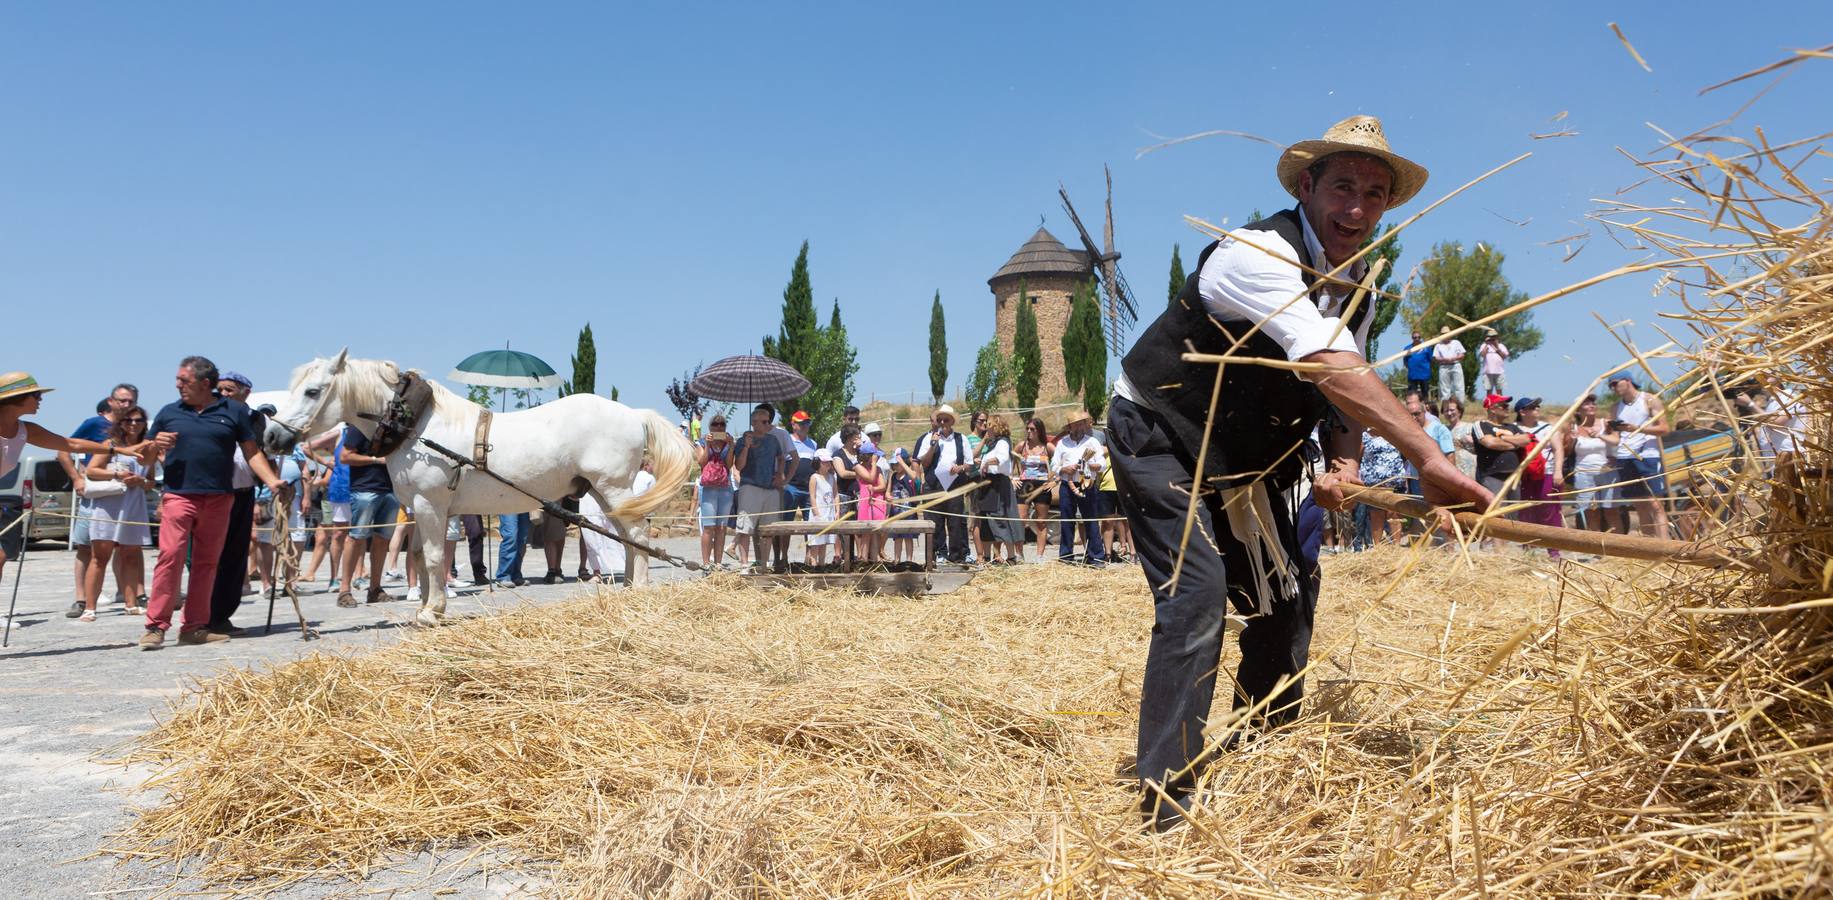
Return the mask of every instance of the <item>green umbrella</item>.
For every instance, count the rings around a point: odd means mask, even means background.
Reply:
[[[464,384],[498,388],[527,390],[558,387],[563,380],[550,365],[532,354],[506,349],[498,349],[476,353],[466,358],[455,367],[448,376],[451,380]]]

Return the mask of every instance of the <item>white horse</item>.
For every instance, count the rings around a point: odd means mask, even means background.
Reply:
[[[591,493],[620,535],[642,543],[647,540],[644,518],[672,498],[689,475],[692,448],[671,422],[651,410],[636,410],[600,396],[575,394],[528,410],[494,414],[488,437],[487,469],[546,501]],[[473,448],[481,407],[427,379],[433,397],[404,443],[386,458],[395,493],[413,513],[424,566],[419,571],[423,600],[417,621],[433,626],[444,613],[447,564],[443,554],[447,516],[459,514],[512,515],[540,508],[537,502],[479,471],[461,471],[456,463],[418,443],[424,437],[467,456]],[[341,420],[373,438],[376,420],[394,396],[403,374],[393,362],[347,358],[347,349],[331,359],[318,358],[294,371],[289,395],[269,418],[264,441],[269,452],[287,452],[303,436],[317,433]],[[648,555],[633,550],[625,556],[625,584],[636,586],[647,582]],[[631,485],[648,454],[657,484],[641,496],[632,496]]]

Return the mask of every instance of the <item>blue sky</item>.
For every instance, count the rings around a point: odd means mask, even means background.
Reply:
[[[661,388],[694,363],[751,350],[776,329],[782,288],[804,238],[822,315],[835,297],[861,354],[860,399],[925,393],[928,300],[939,289],[948,314],[952,391],[993,326],[987,278],[1040,223],[1073,241],[1054,194],[1060,179],[1090,214],[1099,205],[1102,163],[1112,166],[1121,264],[1145,309],[1159,305],[1173,242],[1192,260],[1205,241],[1181,217],[1242,220],[1288,202],[1273,180],[1274,148],[1223,137],[1135,157],[1157,135],[1230,128],[1294,142],[1352,113],[1382,116],[1394,147],[1432,169],[1421,204],[1524,150],[1536,156],[1438,210],[1404,236],[1403,271],[1440,240],[1483,241],[1509,255],[1505,271],[1518,288],[1538,294],[1633,259],[1582,218],[1592,202],[1637,179],[1616,147],[1643,154],[1660,142],[1648,121],[1680,134],[1733,113],[1766,79],[1699,97],[1698,88],[1827,40],[1825,3],[1765,3],[1761,14],[1723,15],[1721,5],[1463,4],[1312,5],[1302,17],[1220,4],[933,5],[921,8],[641,4],[7,4],[0,7],[0,168],[0,288],[8,337],[0,369],[26,369],[59,388],[39,418],[52,427],[72,427],[116,380],[140,383],[148,406],[170,401],[176,359],[196,352],[251,375],[260,389],[281,387],[291,366],[341,347],[443,374],[463,356],[505,343],[541,355],[564,373],[581,323],[597,333],[600,391],[617,384],[626,402],[668,410]],[[1652,278],[1619,280],[1541,310],[1547,345],[1513,368],[1511,388],[1564,399],[1624,354],[1590,315],[1634,320],[1638,342],[1654,345]],[[1809,61],[1778,85],[1743,118],[1781,140],[1817,133],[1833,67]],[[1570,263],[1545,242],[1589,227],[1596,239]],[[1643,72],[1606,27],[1614,18],[1655,70]],[[1563,127],[1579,136],[1538,142],[1527,135]]]

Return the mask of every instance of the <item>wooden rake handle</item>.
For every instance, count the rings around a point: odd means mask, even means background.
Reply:
[[[1714,568],[1749,565],[1722,551],[1686,542],[1653,537],[1563,528],[1517,521],[1498,517],[1486,518],[1474,512],[1461,511],[1453,513],[1458,524],[1473,538],[1495,538],[1525,545],[1572,552],[1648,560]],[[1421,499],[1378,488],[1347,485],[1345,493],[1349,499],[1409,517],[1432,520],[1443,510]]]

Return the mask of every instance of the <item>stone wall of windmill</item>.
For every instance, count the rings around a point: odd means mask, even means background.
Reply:
[[[1076,286],[1093,278],[1093,270],[1084,251],[1071,251],[1041,226],[1037,231],[988,281],[995,303],[995,331],[1003,352],[1011,354],[1013,347],[1021,285],[1036,310],[1043,370],[1039,381],[1039,401],[1059,398],[1069,393],[1063,374],[1061,340],[1069,320],[1071,299]]]

